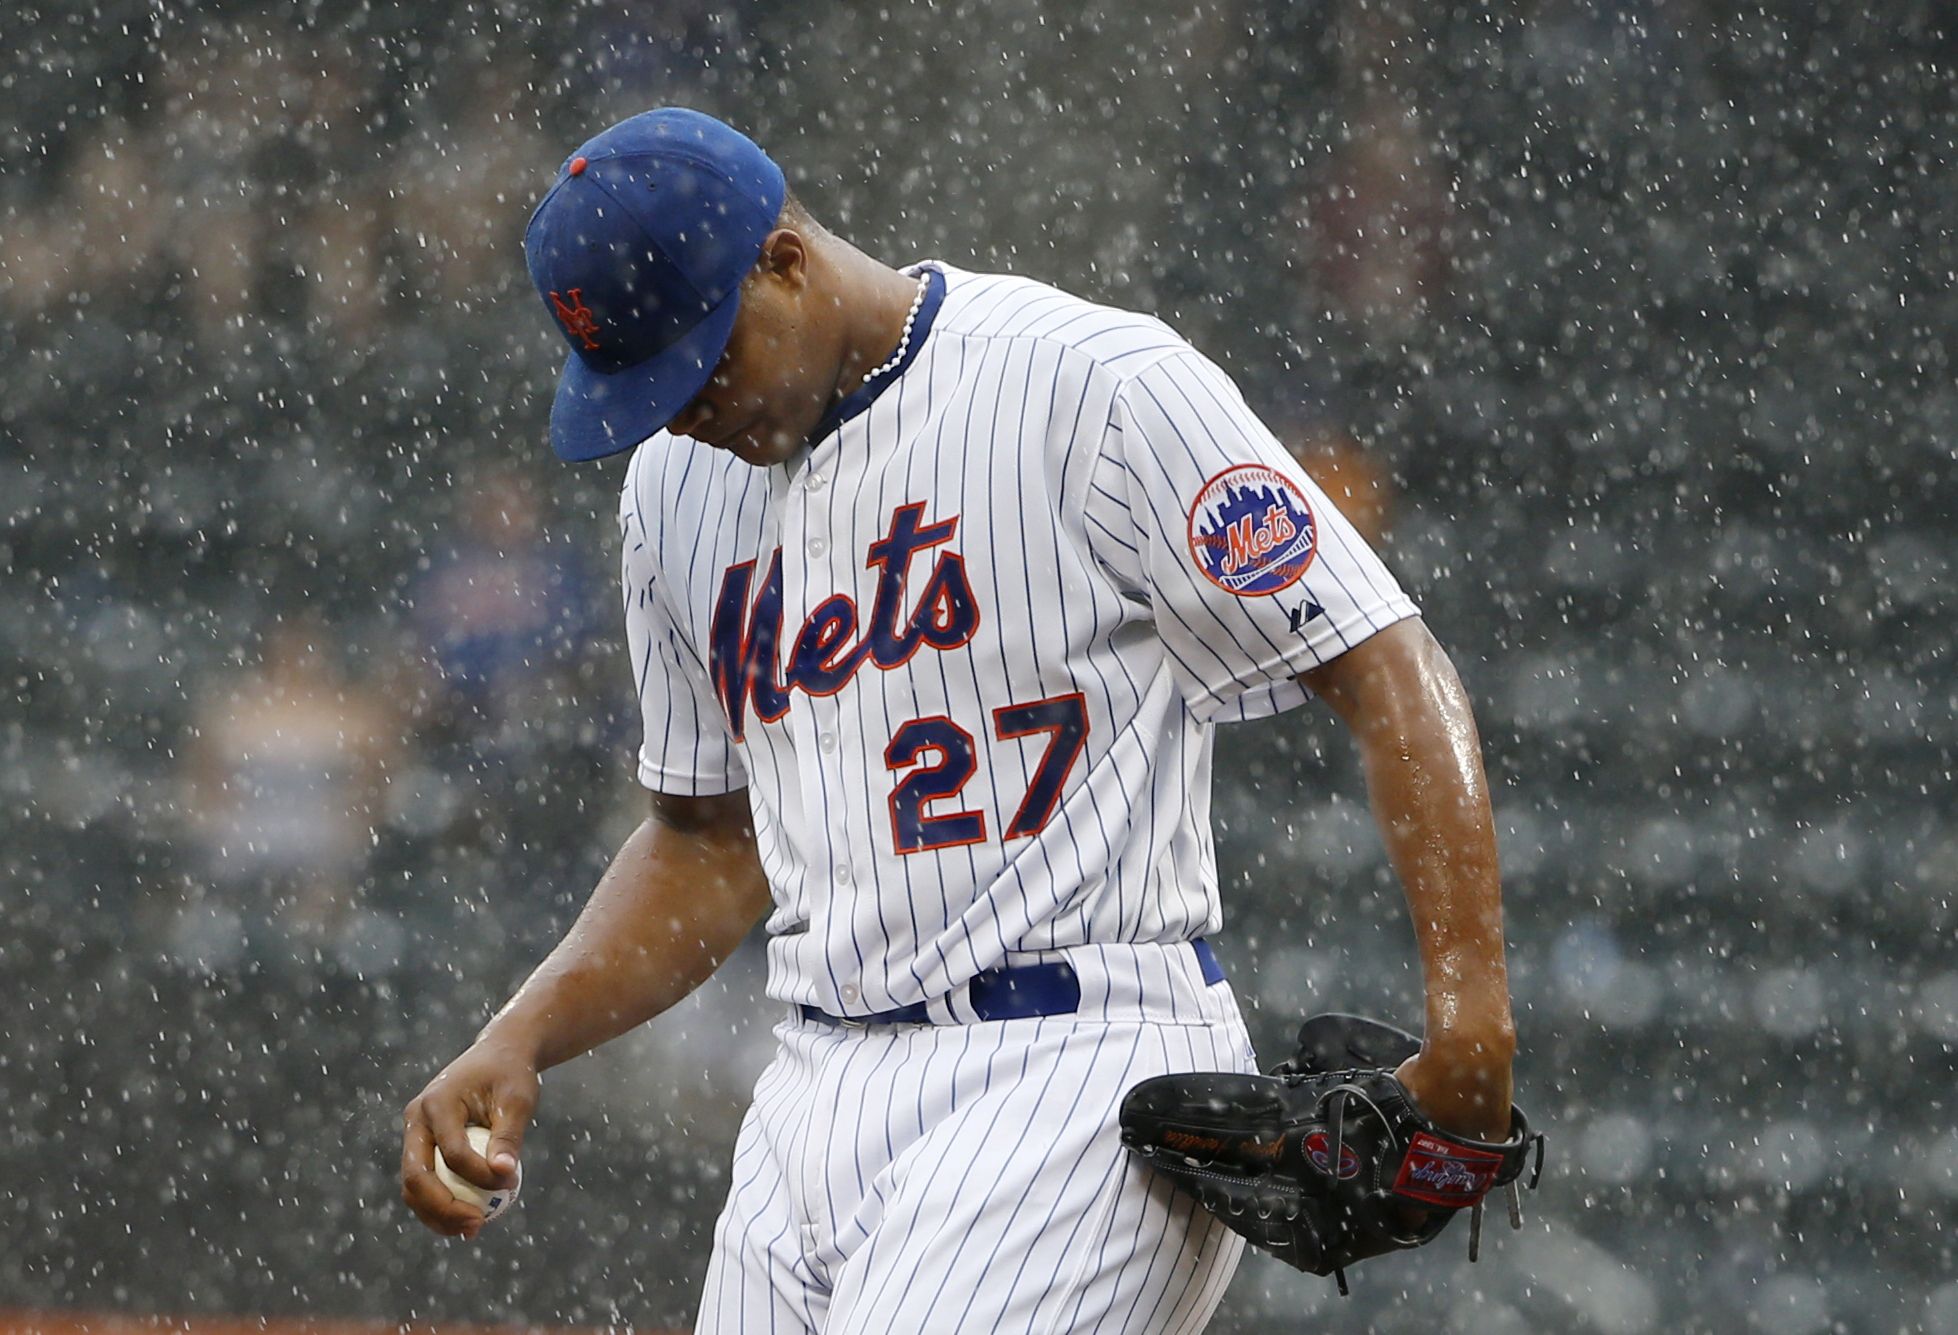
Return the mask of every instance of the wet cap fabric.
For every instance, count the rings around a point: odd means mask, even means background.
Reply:
[[[726,346],[737,312],[740,283],[753,267],[782,207],[787,188],[780,168],[751,140],[713,117],[668,107],[631,117],[589,140],[567,159],[531,218],[525,237],[527,267],[545,306],[570,348],[551,413],[552,448],[565,460],[590,460],[632,448],[669,422],[706,385]]]

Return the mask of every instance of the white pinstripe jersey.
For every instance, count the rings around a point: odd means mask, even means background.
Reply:
[[[623,579],[630,648],[645,724],[638,774],[649,789],[683,795],[749,790],[774,907],[769,920],[770,995],[847,1016],[925,1001],[960,1019],[959,987],[979,971],[1071,945],[1188,941],[1222,924],[1208,808],[1214,722],[1273,714],[1307,698],[1294,678],[1416,610],[1381,563],[1247,407],[1227,376],[1157,319],[1092,304],[1037,282],[931,265],[937,312],[922,312],[908,362],[855,400],[791,463],[763,468],[662,432],[637,448],[622,493]]]

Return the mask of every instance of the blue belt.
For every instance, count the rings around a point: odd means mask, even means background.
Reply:
[[[982,970],[968,984],[968,999],[975,1014],[984,1022],[1074,1013],[1080,1006],[1081,988],[1074,968],[1064,960]],[[853,1026],[932,1023],[926,1003],[919,1003],[859,1016],[835,1016],[805,1003],[799,1007],[803,1019]],[[1191,943],[1207,986],[1223,981],[1224,972],[1206,940],[1198,939]]]

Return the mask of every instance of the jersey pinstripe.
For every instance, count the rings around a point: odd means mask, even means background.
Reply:
[[[1306,698],[1294,677],[1416,611],[1381,563],[1247,407],[1228,377],[1158,320],[1092,304],[1039,283],[936,266],[944,297],[908,364],[863,408],[789,464],[765,469],[661,433],[636,450],[621,499],[625,610],[644,723],[639,778],[659,792],[708,795],[748,787],[774,905],[769,921],[770,995],[848,1016],[924,1001],[936,1019],[963,1019],[962,986],[981,970],[1080,945],[1184,942],[1221,926],[1208,812],[1212,723],[1273,714]]]

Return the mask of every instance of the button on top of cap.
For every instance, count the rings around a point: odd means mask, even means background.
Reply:
[[[571,176],[581,175],[588,165],[587,158],[580,156],[573,159],[569,165],[568,171]]]

